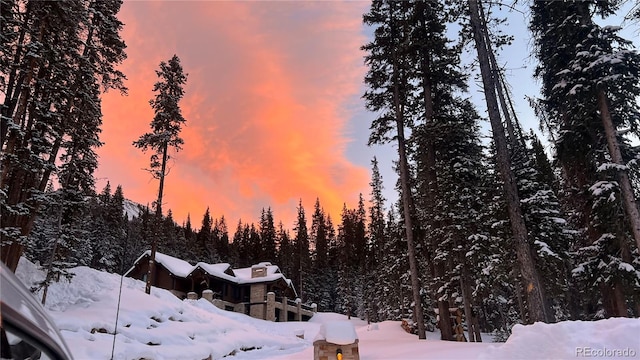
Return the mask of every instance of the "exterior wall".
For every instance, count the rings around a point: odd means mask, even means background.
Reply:
[[[262,319],[266,319],[266,304],[265,300],[266,292],[266,284],[252,284],[250,292],[250,316],[255,318]]]
[[[155,273],[155,277],[152,285],[158,287],[165,289],[170,289],[170,290],[174,289],[174,283],[173,278],[167,270],[166,268],[159,264],[156,264],[155,269],[156,269]]]
[[[270,291],[267,295],[266,313],[264,319],[270,321],[276,321],[276,312],[275,293],[271,292]]]
[[[251,285],[250,296],[250,302],[254,303],[255,302],[260,302],[265,300],[266,293],[266,285],[264,284],[253,284]]]
[[[354,343],[345,345],[339,345],[330,343],[325,340],[318,340],[314,341],[314,360],[329,360],[336,359],[337,350],[340,349],[343,355],[342,360],[360,360],[357,338]]]

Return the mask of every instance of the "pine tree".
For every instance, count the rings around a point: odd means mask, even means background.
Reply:
[[[435,196],[433,228],[429,231],[431,236],[438,240],[433,247],[433,255],[435,266],[445,269],[437,286],[445,288],[436,294],[438,299],[449,298],[451,307],[458,306],[464,309],[470,341],[480,341],[479,329],[475,329],[473,309],[477,305],[471,290],[475,287],[474,264],[466,257],[473,245],[472,239],[475,235],[482,234],[483,230],[477,222],[478,215],[482,210],[483,204],[481,182],[481,173],[485,168],[478,130],[479,117],[469,100],[454,97],[437,107],[438,111],[437,124],[434,129],[436,168],[438,187],[438,192]],[[439,302],[441,332],[444,325],[442,311],[448,311],[449,306],[443,307]],[[453,340],[453,333],[450,338],[442,339]],[[457,302],[458,297],[463,299]]]
[[[215,251],[219,258],[223,262],[229,262],[230,257],[229,248],[229,236],[228,229],[225,217],[221,215],[221,218],[215,222],[214,229],[213,231],[216,235],[216,241],[215,239],[216,246]]]
[[[266,210],[262,209],[260,221],[260,237],[262,245],[261,252],[259,256],[259,261],[267,261],[271,262],[275,261],[276,251],[276,231],[273,214],[271,207]]]
[[[385,236],[387,240],[383,246],[382,251],[385,255],[380,265],[381,273],[381,277],[379,285],[384,295],[382,299],[379,312],[382,319],[398,321],[404,319],[410,314],[411,308],[412,291],[407,276],[409,269],[407,253],[405,241],[403,234],[402,222],[399,219],[394,207],[387,212]]]
[[[112,200],[111,187],[108,181],[106,185],[95,201],[90,202],[91,217],[93,218],[93,223],[89,230],[90,236],[90,240],[93,256],[89,264],[93,268],[105,271],[114,271],[116,267],[117,254],[121,253],[121,234],[118,233],[119,223],[122,216],[122,207],[119,214],[113,214],[110,208],[112,204]],[[113,215],[118,215],[117,219],[112,218]]]
[[[127,270],[126,267],[131,265],[124,262],[125,256],[128,249],[126,227],[127,229],[127,220],[124,208],[124,201],[125,199],[122,187],[119,184],[111,197],[107,212],[107,220],[113,225],[112,230],[112,235],[115,241],[112,252],[115,252],[115,263],[114,272],[122,272]]]
[[[516,259],[513,255],[515,251],[511,233],[511,227],[495,154],[495,148],[490,144],[486,168],[487,172],[482,175],[480,188],[483,190],[481,196],[485,204],[478,216],[477,222],[480,227],[480,231],[469,239],[471,243],[470,250],[467,257],[470,262],[475,264],[476,286],[474,292],[480,300],[479,321],[483,332],[493,332],[495,336],[503,341],[510,335],[513,325],[526,323],[525,303]]]
[[[319,198],[317,198],[314,207],[314,211],[311,217],[311,229],[309,235],[310,239],[311,259],[311,268],[306,282],[308,301],[318,304],[325,302],[323,298],[327,284],[326,272],[328,265],[328,248],[329,244],[327,236],[326,222],[324,210],[321,207]]]
[[[212,247],[212,227],[213,223],[212,219],[210,215],[209,207],[207,207],[201,223],[201,226],[197,233],[195,237],[196,241],[196,246],[195,250],[196,260],[204,262],[209,262],[213,254],[211,253]]]
[[[528,233],[520,205],[520,199],[511,167],[510,155],[504,129],[499,111],[496,93],[498,87],[496,74],[491,64],[490,55],[493,51],[490,44],[485,24],[486,20],[479,0],[468,0],[471,27],[479,62],[483,83],[483,87],[495,145],[497,161],[506,199],[506,203],[512,230],[512,234],[516,245],[515,249],[527,299],[530,322],[541,321],[547,321],[547,315],[545,307],[545,298],[539,276],[535,267],[529,244]]]
[[[399,166],[402,192],[403,208],[416,321],[418,326],[418,335],[421,340],[426,338],[424,319],[420,294],[421,288],[415,251],[414,230],[412,215],[413,203],[406,149],[405,128],[411,125],[408,107],[411,103],[412,73],[413,67],[407,56],[408,29],[405,22],[409,6],[408,2],[401,2],[374,0],[369,12],[362,17],[365,25],[376,26],[374,40],[361,48],[369,53],[365,56],[365,63],[370,67],[364,81],[369,87],[364,96],[368,109],[379,114],[372,124],[369,145],[391,141],[387,134],[395,130],[395,139],[398,144]]]
[[[277,257],[277,264],[283,273],[284,274],[289,277],[292,276],[294,268],[294,255],[293,248],[288,231],[284,227],[283,223],[279,222],[278,226],[277,235],[277,242],[278,246]],[[294,286],[298,287],[297,286],[294,282]]]
[[[629,145],[627,135],[638,135],[637,117],[640,112],[637,99],[640,94],[639,76],[640,70],[640,55],[629,49],[629,42],[619,37],[616,28],[599,26],[592,20],[592,14],[607,16],[615,12],[619,3],[610,2],[585,1],[572,3],[533,4],[531,25],[536,43],[536,54],[540,62],[535,74],[542,79],[542,99],[538,105],[548,122],[548,126],[556,135],[555,147],[557,159],[561,166],[566,197],[565,203],[573,209],[570,220],[580,232],[577,248],[577,263],[572,274],[582,283],[580,299],[585,299],[585,308],[601,307],[600,311],[587,310],[584,317],[615,316],[627,316],[629,307],[626,302],[637,293],[638,280],[632,238],[638,243],[638,217],[634,194],[629,179],[630,160],[637,158],[637,151]],[[593,294],[593,289],[599,289],[599,296]]]
[[[93,190],[93,171],[97,165],[96,147],[100,146],[99,133],[101,124],[100,93],[108,89],[126,90],[122,83],[125,76],[114,67],[125,59],[124,42],[118,37],[123,24],[115,17],[123,3],[119,0],[80,2],[49,2],[25,1],[2,4],[2,29],[12,30],[7,37],[4,32],[0,46],[2,72],[4,97],[1,112],[0,140],[2,169],[0,176],[0,188],[5,195],[0,199],[0,234],[2,245],[2,260],[14,271],[24,247],[24,240],[31,230],[39,207],[51,199],[42,195],[53,174],[70,189],[77,187],[88,193]]]
[[[370,185],[371,187],[368,228],[368,238],[365,271],[365,298],[367,302],[367,320],[374,322],[379,322],[381,318],[380,314],[381,304],[384,294],[380,285],[381,274],[384,272],[380,267],[381,266],[385,255],[382,250],[386,241],[387,241],[385,231],[386,229],[384,203],[385,199],[383,195],[383,184],[382,177],[379,171],[377,159],[374,157],[371,163],[372,167],[372,172]]]
[[[253,223],[249,226],[246,226],[244,232],[246,239],[247,239],[248,249],[243,253],[247,266],[251,266],[260,262],[264,247],[260,233],[259,229]]]
[[[294,267],[291,279],[298,287],[298,294],[303,301],[306,301],[306,290],[303,286],[310,271],[310,267],[311,263],[310,259],[309,242],[309,236],[307,228],[307,223],[304,209],[302,203],[301,199],[297,208],[297,216],[295,226],[295,236],[293,240],[294,260]]]
[[[154,99],[150,100],[150,104],[154,111],[154,117],[151,123],[152,132],[143,134],[133,145],[145,151],[152,150],[149,172],[159,181],[158,197],[154,204],[156,215],[156,225],[159,225],[162,215],[162,202],[164,191],[164,182],[168,172],[167,163],[170,158],[169,151],[171,147],[179,151],[185,142],[179,135],[185,121],[178,103],[184,95],[184,87],[188,75],[184,73],[178,57],[174,55],[169,61],[160,63],[160,70],[155,71],[160,80],[154,84],[153,91],[157,93]],[[153,277],[155,262],[155,254],[157,246],[157,236],[153,237],[151,245],[151,253],[145,293],[149,294],[154,281]]]

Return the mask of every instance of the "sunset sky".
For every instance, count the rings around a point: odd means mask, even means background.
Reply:
[[[100,165],[96,173],[98,192],[110,180],[112,187],[121,184],[126,197],[141,204],[151,204],[157,196],[158,182],[143,170],[149,166],[149,156],[131,145],[141,134],[148,132],[153,113],[149,103],[159,64],[177,53],[188,76],[185,96],[180,105],[187,123],[181,134],[185,142],[183,150],[172,154],[163,203],[163,210],[171,209],[177,222],[182,223],[190,212],[193,227],[198,228],[208,206],[214,219],[224,215],[232,233],[238,221],[257,222],[262,208],[272,207],[275,219],[291,230],[294,225],[296,208],[301,198],[309,221],[316,197],[337,224],[344,203],[351,208],[356,207],[359,193],[369,200],[370,162],[374,155],[378,157],[386,188],[385,196],[393,201],[397,196],[393,189],[397,179],[391,161],[398,157],[392,145],[367,147],[370,123],[375,115],[368,112],[361,97],[365,90],[362,78],[366,72],[360,47],[369,41],[361,16],[369,9],[370,1],[124,1],[119,17],[125,24],[122,36],[127,44],[128,59],[119,68],[127,75],[128,97],[111,91],[103,96],[103,147],[99,149]],[[530,36],[527,31],[528,15],[526,4],[520,4],[520,11],[503,11],[510,24],[502,30],[516,36],[513,45],[502,50],[498,58],[512,87],[516,110],[525,130],[538,128],[526,96],[538,96],[539,86],[532,78],[535,63]],[[623,26],[623,35],[639,46],[636,26],[619,18],[604,23]],[[486,112],[479,83],[471,78],[469,95],[484,117]],[[471,47],[462,58],[468,64],[474,54]],[[483,122],[483,133],[489,134],[488,125]]]
[[[232,232],[240,218],[245,222],[257,222],[262,208],[272,207],[276,221],[282,220],[286,228],[292,228],[297,204],[301,198],[309,219],[316,197],[336,221],[344,203],[355,208],[359,192],[369,199],[370,162],[377,149],[366,147],[370,119],[360,98],[364,90],[362,79],[366,71],[360,46],[367,41],[361,21],[363,13],[368,10],[369,2],[193,1],[125,1],[119,16],[125,24],[122,36],[127,45],[128,58],[120,68],[127,76],[128,97],[111,91],[103,97],[103,147],[99,149],[100,166],[96,174],[99,192],[109,180],[113,188],[120,183],[127,198],[143,204],[151,204],[157,195],[158,182],[142,169],[149,167],[149,155],[132,146],[132,142],[148,130],[153,113],[149,103],[159,64],[177,53],[188,76],[185,96],[180,105],[187,123],[181,134],[185,142],[183,150],[173,154],[166,183],[163,210],[171,209],[180,224],[190,212],[193,226],[198,228],[206,208],[210,207],[213,218],[224,215]]]

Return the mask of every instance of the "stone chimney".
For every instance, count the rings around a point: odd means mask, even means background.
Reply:
[[[266,266],[262,265],[254,265],[251,270],[251,277],[253,278],[266,277],[267,273],[267,269]]]

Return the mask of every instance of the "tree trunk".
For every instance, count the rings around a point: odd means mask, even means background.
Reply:
[[[503,184],[512,232],[514,237],[516,252],[522,278],[524,282],[530,321],[547,321],[543,291],[533,260],[528,240],[528,235],[521,208],[518,194],[513,174],[511,170],[511,165],[503,127],[501,122],[496,95],[496,79],[492,77],[491,69],[487,45],[482,29],[477,0],[468,0],[472,30],[478,55],[484,90],[496,151],[498,166]]]
[[[404,107],[400,100],[399,83],[400,79],[398,61],[397,50],[394,46],[393,53],[393,96],[398,146],[400,176],[405,229],[407,240],[409,263],[414,306],[414,313],[416,318],[419,339],[426,339],[426,331],[420,293],[421,289],[416,258],[416,254],[413,233],[413,226],[411,213],[412,203],[412,197],[409,182],[408,162],[406,152],[406,147],[404,133]],[[394,2],[390,2],[390,20],[393,33],[395,29],[395,20],[393,17],[393,6]]]
[[[418,328],[418,333],[419,339],[426,339],[426,332],[420,294],[421,287],[418,274],[414,240],[413,235],[413,225],[411,215],[411,192],[408,179],[408,167],[406,153],[404,134],[404,127],[402,113],[396,113],[398,137],[398,143],[400,175],[405,228],[407,240],[409,263],[414,306],[414,311]],[[396,110],[400,109],[397,98],[396,100]],[[397,85],[395,85],[396,91],[397,93]]]
[[[638,248],[640,249],[640,214],[635,199],[632,186],[627,171],[619,169],[618,176],[624,208],[627,215],[627,219]],[[618,165],[626,167],[621,154],[616,134],[616,130],[614,127],[609,109],[607,96],[604,90],[600,89],[598,92],[598,97],[597,101],[606,137],[609,153],[613,162]]]
[[[151,250],[148,268],[146,285],[145,290],[146,294],[150,294],[151,288],[154,284],[155,266],[155,261],[157,249],[158,237],[159,236],[158,229],[160,226],[162,218],[162,202],[164,185],[164,181],[166,173],[166,167],[168,152],[168,143],[163,144],[163,155],[161,168],[161,172],[159,176],[159,186],[158,197],[156,203],[155,223],[153,227],[154,236],[151,240]]]
[[[466,274],[465,274],[467,270],[463,269],[460,278],[460,284],[463,300],[464,305],[464,309],[465,321],[467,325],[468,335],[469,342],[476,342],[474,327],[472,320],[473,317],[472,312],[472,298],[470,288],[468,285]]]
[[[519,132],[520,138],[517,137],[514,125],[519,128],[514,110],[512,113],[514,118],[512,118],[510,111],[514,109],[506,104],[512,105],[511,101],[506,99],[505,92],[508,92],[505,82],[493,51],[489,37],[485,35],[485,39],[490,61],[490,65],[492,69],[492,76],[495,82],[495,86],[498,98],[500,102],[500,107],[504,116],[507,132],[509,135],[509,143],[512,147],[512,150],[517,145],[524,147],[524,143],[518,144],[519,140],[523,142],[521,131]],[[483,8],[479,7],[483,33],[488,35],[488,29],[486,24],[486,20]]]
[[[436,203],[436,195],[438,190],[437,181],[435,146],[435,137],[433,133],[434,122],[433,118],[434,114],[434,107],[432,93],[432,85],[430,68],[431,58],[428,50],[423,47],[420,50],[421,54],[422,82],[424,108],[424,115],[426,127],[425,135],[426,149],[424,163],[425,161],[425,172],[427,184],[427,202],[431,207],[431,213],[434,214],[434,207]],[[451,321],[449,316],[440,316],[441,340],[454,340]],[[436,260],[432,259],[435,277],[441,279],[445,274],[444,265],[435,264]],[[448,315],[449,301],[437,301],[438,305],[439,311],[445,310]],[[425,19],[421,18],[420,24],[426,31],[426,26]],[[441,280],[435,284],[437,288],[441,288],[443,284]],[[420,15],[424,14],[423,9],[417,8]],[[424,6],[424,2],[418,2],[416,6]],[[435,290],[436,300],[441,295]],[[431,239],[429,247],[433,245],[435,239]],[[433,227],[438,225],[432,223]]]
[[[52,276],[51,273],[56,256],[60,239],[62,235],[62,221],[64,206],[64,201],[65,193],[62,189],[62,197],[57,216],[57,223],[56,236],[49,263],[47,268],[44,286],[42,298],[41,302],[43,306],[46,304],[46,300],[50,281]]]

